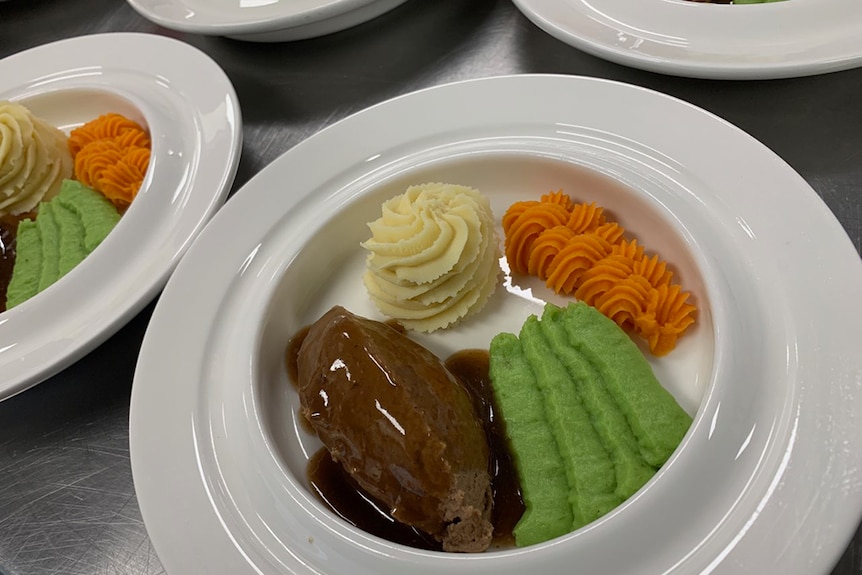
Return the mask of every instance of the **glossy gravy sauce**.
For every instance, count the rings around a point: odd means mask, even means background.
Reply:
[[[444,362],[446,366],[459,380],[470,395],[476,412],[483,425],[489,446],[491,486],[493,499],[492,520],[494,531],[492,547],[509,547],[514,545],[513,528],[524,512],[524,506],[517,477],[508,447],[503,423],[497,416],[489,375],[489,355],[487,350],[463,350],[455,353]],[[345,521],[369,533],[396,543],[427,550],[442,550],[440,543],[417,529],[394,520],[387,509],[365,493],[339,463],[333,461],[326,448],[322,448],[308,461],[307,478],[318,498]],[[298,381],[297,355],[310,326],[302,329],[290,340],[286,353],[286,364],[290,381],[296,386]],[[313,433],[310,425],[300,416],[304,429]],[[400,328],[396,323],[388,322],[391,327]]]

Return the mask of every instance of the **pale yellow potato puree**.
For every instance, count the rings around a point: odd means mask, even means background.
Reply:
[[[470,187],[443,183],[427,183],[409,187],[405,192],[382,203],[382,216],[368,225],[373,236],[361,244],[369,252],[364,282],[370,296],[381,313],[400,322],[405,328],[428,333],[449,326],[481,309],[495,290],[500,269],[497,263],[499,252],[490,203],[480,192]]]

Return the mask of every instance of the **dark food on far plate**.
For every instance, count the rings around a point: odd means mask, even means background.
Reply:
[[[436,356],[386,324],[355,316],[337,305],[311,326],[297,354],[297,380],[303,414],[331,454],[363,490],[387,508],[399,522],[413,526],[439,541],[445,551],[479,552],[488,548],[492,539],[491,509],[492,499],[488,442],[468,392]]]
[[[11,278],[14,265],[16,252],[15,250],[17,230],[21,217],[10,216],[0,216],[0,312],[5,311],[6,293],[9,281]]]
[[[783,1],[785,0],[692,0],[690,1],[704,3],[727,4],[751,4],[766,3]]]

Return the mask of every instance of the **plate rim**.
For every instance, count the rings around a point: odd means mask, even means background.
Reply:
[[[130,418],[130,443],[133,474],[136,479],[136,488],[145,522],[150,526],[154,520],[151,497],[156,497],[152,483],[153,479],[147,471],[147,459],[153,456],[148,453],[147,439],[142,429],[146,428],[146,421],[142,412],[142,402],[152,401],[152,397],[145,399],[142,395],[153,395],[145,388],[155,366],[149,355],[156,353],[160,345],[157,337],[153,334],[160,330],[160,319],[169,305],[176,306],[174,299],[179,298],[181,292],[190,293],[184,276],[186,267],[193,266],[196,255],[208,236],[205,236],[196,241],[189,256],[181,264],[177,272],[169,282],[164,295],[158,304],[142,347],[134,382]],[[517,74],[460,81],[424,89],[397,97],[372,106],[328,127],[309,139],[318,138],[319,134],[334,132],[355,116],[368,113],[372,110],[378,110],[396,101],[435,91],[450,89],[455,86],[475,85],[482,83],[494,83],[498,89],[505,82],[555,81],[570,82],[588,82],[615,86],[619,89],[625,89],[648,93],[653,97],[665,98],[679,105],[689,107],[719,123],[736,131],[737,135],[743,137],[756,146],[783,170],[787,171],[798,181],[806,202],[812,200],[819,203],[821,210],[820,214],[833,232],[837,232],[845,244],[845,248],[853,251],[855,256],[855,250],[847,237],[846,233],[813,189],[789,166],[764,146],[746,133],[711,113],[676,98],[644,88],[610,80],[553,74]],[[862,496],[857,489],[853,496],[852,505],[848,503],[842,523],[849,525],[851,520],[857,522],[862,511]],[[244,198],[232,205],[238,209],[244,209],[255,193],[253,181],[261,176],[257,175],[238,192],[236,198]],[[279,169],[279,159],[290,154],[297,155],[295,151],[308,142],[307,140],[287,152],[264,169],[261,173]],[[159,544],[168,545],[167,535],[160,533],[153,533],[155,546],[161,557],[165,553],[166,547],[159,551]],[[169,457],[171,465],[180,465],[188,468],[189,463],[176,453],[172,453]],[[188,572],[189,564],[171,552],[171,561],[186,568],[184,572]],[[822,566],[838,558],[828,553],[829,557],[817,556]],[[217,523],[222,520],[218,517],[213,517],[212,509],[206,509],[205,513],[208,519]],[[858,279],[862,278],[862,265],[858,265],[853,271]],[[831,550],[833,554],[843,542],[836,539],[833,543]],[[206,498],[212,499],[212,494],[199,492],[202,501]],[[243,565],[244,558],[237,556],[235,567]],[[182,370],[194,372],[195,367],[183,366]],[[226,210],[218,218],[229,217]],[[846,535],[847,539],[853,534],[848,528]],[[508,90],[498,90],[502,94],[509,94]],[[196,489],[205,490],[200,484]],[[160,538],[159,543],[155,543],[155,538]],[[183,431],[188,432],[187,424]],[[156,530],[160,530],[164,525],[159,526]],[[288,205],[288,209],[296,203]],[[199,452],[194,455],[199,458]],[[196,483],[201,483],[199,477]],[[149,463],[156,463],[151,459]],[[201,465],[198,458],[197,465]]]
[[[160,67],[152,60],[133,54],[160,50],[181,56],[183,62],[192,62],[205,67],[213,80],[209,85],[217,87],[230,105],[224,124],[217,128],[229,130],[228,139],[223,139],[209,158],[199,158],[200,164],[212,171],[215,185],[203,212],[187,219],[193,228],[184,238],[166,238],[154,246],[161,249],[171,246],[170,258],[158,264],[158,273],[148,280],[141,281],[141,288],[130,294],[125,293],[108,304],[98,306],[95,318],[76,311],[68,313],[79,330],[74,340],[68,340],[61,352],[47,361],[34,356],[37,349],[23,355],[12,353],[15,349],[0,347],[0,362],[16,369],[12,378],[5,374],[0,384],[0,402],[47,380],[87,354],[114,334],[154,299],[195,237],[224,202],[232,186],[239,162],[242,138],[242,121],[238,98],[231,82],[219,65],[199,49],[175,39],[158,35],[132,32],[110,32],[73,37],[41,45],[10,55],[0,61],[0,68],[12,65],[23,68],[27,62],[36,60],[49,61],[49,73],[34,77],[28,69],[26,80],[14,84],[0,79],[0,90],[8,94],[44,78],[54,79],[68,73],[69,58],[59,58],[56,63],[50,56],[65,53],[74,54],[75,59],[98,67],[100,61],[116,62],[116,58],[128,54],[135,63],[118,69],[123,73],[139,73],[156,80],[165,73],[164,66]],[[37,96],[75,89],[91,89],[110,93],[122,99],[137,98],[122,86],[112,89],[71,80],[66,86],[30,89],[25,97]],[[24,321],[17,316],[32,316],[38,313],[38,294],[32,300],[0,314],[0,335],[12,334],[3,325],[15,315],[14,327]],[[176,68],[169,79],[176,84],[188,86]],[[101,54],[107,46],[113,50],[110,60],[101,60]],[[192,107],[197,104],[184,94],[184,103]],[[194,182],[188,182],[188,195],[194,194]],[[200,141],[194,141],[195,151],[201,153]],[[195,126],[195,138],[199,140],[202,132]],[[133,268],[120,276],[135,276]],[[199,119],[195,117],[183,126],[191,126]],[[62,339],[62,334],[55,334],[55,339]],[[129,256],[141,253],[133,250]],[[110,245],[110,234],[105,243]]]
[[[335,3],[325,0],[315,0],[316,5],[309,8],[276,16],[238,17],[235,21],[217,23],[209,22],[206,16],[199,16],[200,12],[193,12],[189,18],[170,17],[153,9],[151,0],[127,0],[128,4],[141,16],[161,26],[182,32],[224,36],[253,41],[258,37],[265,41],[291,40],[308,38],[335,32],[361,23],[377,16],[379,11],[386,12],[408,1],[406,0],[339,0]],[[180,8],[186,4],[183,0],[170,0]]]
[[[679,50],[679,55],[673,57],[652,55],[639,50],[613,45],[601,39],[586,35],[581,35],[562,24],[549,15],[545,6],[556,1],[559,5],[564,0],[512,0],[519,11],[539,28],[558,40],[589,54],[618,64],[657,73],[693,78],[727,80],[779,79],[809,76],[846,70],[862,66],[862,39],[858,42],[855,54],[829,59],[792,59],[776,63],[751,62],[747,63],[732,59],[703,62],[687,55],[684,48]],[[701,5],[700,9],[735,9],[729,6],[708,6]],[[862,19],[854,36],[862,38]],[[783,2],[759,7],[768,9]],[[670,0],[651,0],[655,2],[670,2]],[[786,0],[790,2],[801,2],[805,0]],[[752,6],[746,6],[742,9],[759,8]],[[573,0],[578,4],[584,0]]]

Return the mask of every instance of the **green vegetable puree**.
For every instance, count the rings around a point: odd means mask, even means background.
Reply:
[[[610,319],[585,303],[574,303],[563,309],[547,303],[541,319],[531,315],[522,327],[520,334],[501,333],[490,344],[490,377],[521,484],[525,513],[513,531],[518,547],[545,541],[572,531],[603,516],[643,486],[674,451],[691,424],[691,418],[656,379],[648,362],[634,342]]]
[[[24,220],[19,225],[17,235],[17,254],[7,293],[6,307],[10,309],[50,286],[76,266],[100,244],[120,219],[120,215],[112,203],[101,194],[74,180],[64,180],[59,195],[47,202],[41,203],[35,220]]]

